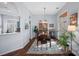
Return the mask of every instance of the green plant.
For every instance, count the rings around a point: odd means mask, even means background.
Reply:
[[[74,39],[75,35],[73,32],[64,32],[60,37],[58,41],[59,44],[64,47],[65,50],[68,46],[68,40],[70,39],[71,40]],[[71,38],[72,38],[73,39],[71,39]]]
[[[38,29],[36,25],[34,28],[34,32],[37,33],[38,31]]]
[[[58,43],[65,48],[67,47],[67,42],[69,37],[66,32],[62,34],[59,39]]]
[[[71,39],[71,36],[73,40],[75,39],[73,38],[77,36],[73,33],[75,32],[68,32],[69,35],[68,35]]]

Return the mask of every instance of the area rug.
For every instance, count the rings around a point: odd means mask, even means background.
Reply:
[[[35,41],[30,48],[27,53],[28,54],[60,54],[58,53],[62,54],[63,52],[63,48],[62,47],[58,45],[56,41],[53,41],[53,38],[51,42],[51,46],[50,48],[50,43],[49,42],[46,44],[42,44],[41,46],[40,42],[38,46],[37,45],[37,40],[35,40]]]

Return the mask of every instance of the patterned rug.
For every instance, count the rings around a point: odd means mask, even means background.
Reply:
[[[63,51],[62,47],[58,45],[56,41],[53,41],[53,39],[51,39],[52,41],[51,42],[51,46],[50,48],[50,43],[48,41],[47,44],[42,44],[42,45],[39,43],[38,47],[36,43],[37,43],[37,40],[34,41],[34,42],[28,51],[27,54],[54,54],[63,53]]]

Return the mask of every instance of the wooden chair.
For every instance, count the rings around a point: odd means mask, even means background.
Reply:
[[[41,35],[37,37],[37,46],[38,48],[38,43],[41,42],[41,51],[42,49],[42,44],[46,44],[47,44],[47,39],[46,41],[47,36],[45,35]],[[46,49],[47,49],[47,45],[46,45]]]

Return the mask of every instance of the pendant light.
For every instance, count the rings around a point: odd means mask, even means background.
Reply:
[[[46,8],[44,8],[44,21],[42,22],[47,23],[45,12],[46,12]]]
[[[44,8],[44,20],[45,18],[45,14],[46,8]]]

